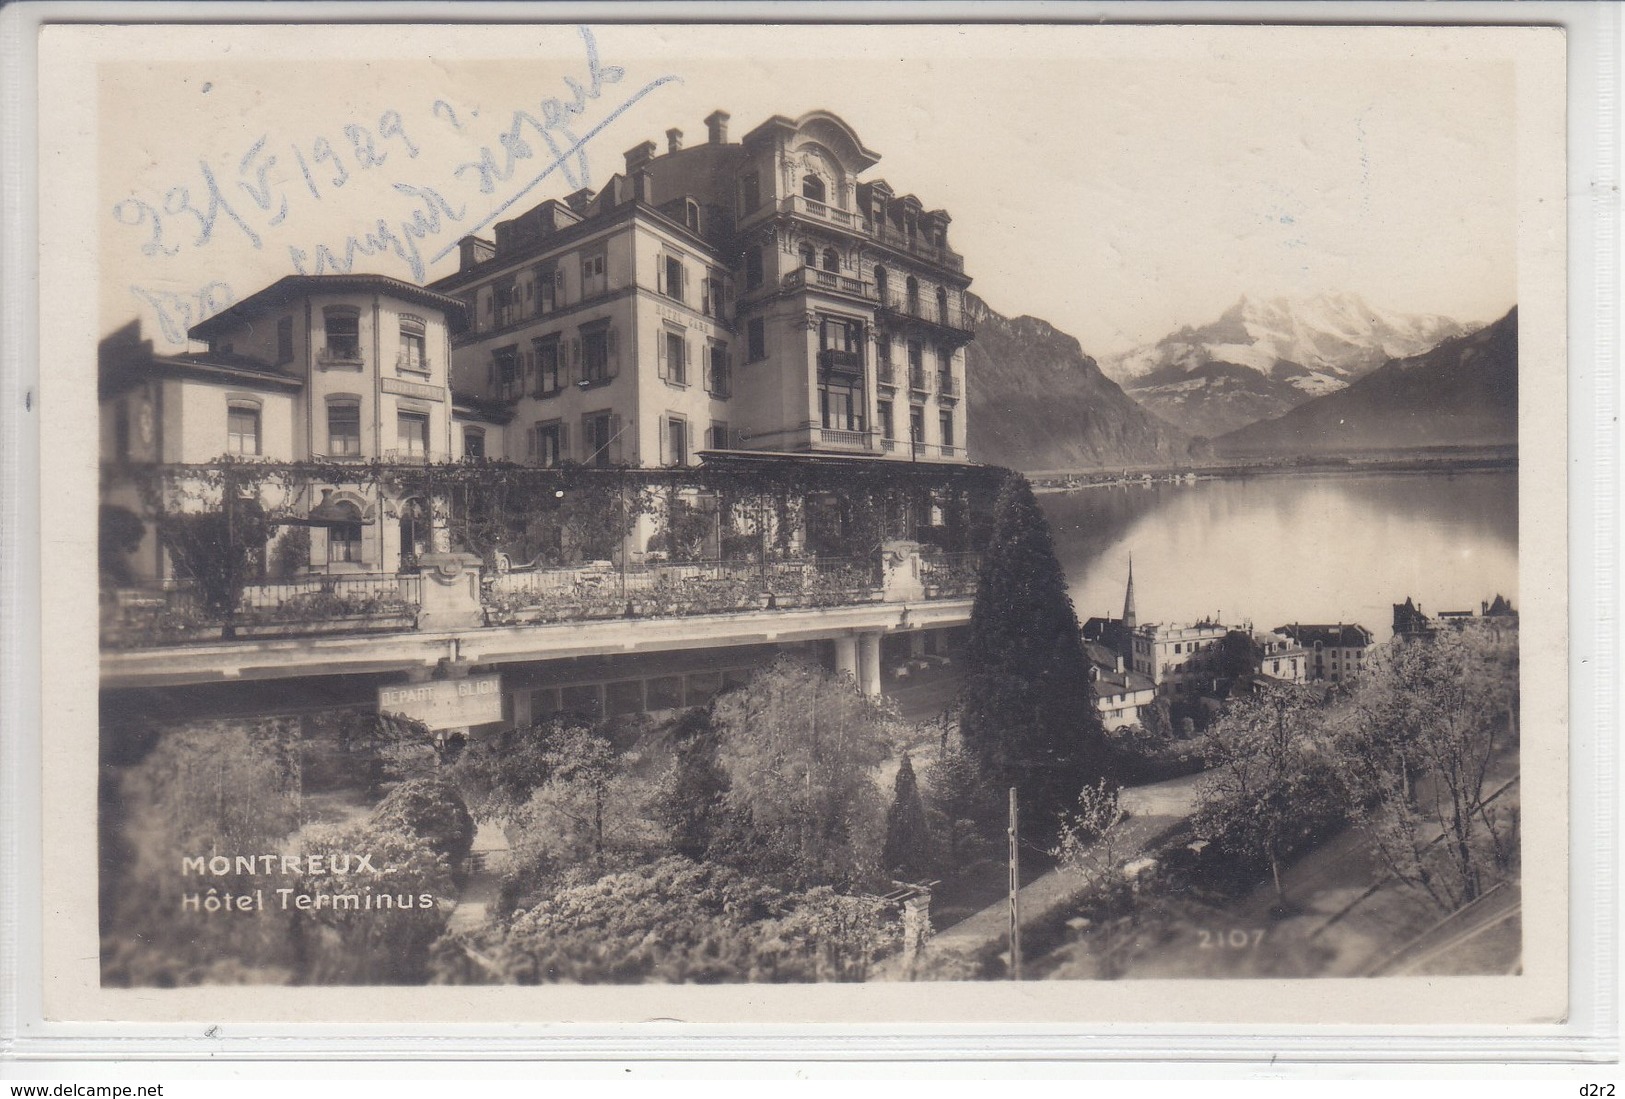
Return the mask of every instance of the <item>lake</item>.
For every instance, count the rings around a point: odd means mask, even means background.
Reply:
[[[1243,475],[1184,483],[1086,489],[1041,496],[1079,619],[1121,614],[1129,557],[1133,556],[1138,622],[1188,623],[1206,616],[1268,629],[1287,623],[1358,622],[1382,641],[1391,635],[1392,604],[1413,597],[1429,615],[1442,610],[1474,610],[1499,592],[1517,604],[1517,473],[1510,471],[1408,472]]]

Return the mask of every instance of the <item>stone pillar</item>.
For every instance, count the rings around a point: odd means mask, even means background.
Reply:
[[[910,656],[915,658],[922,657],[926,654],[926,636],[924,630],[916,630],[908,634]]]
[[[857,636],[859,674],[858,678],[860,689],[864,694],[872,696],[880,694],[881,690],[880,643],[881,635],[877,633],[868,633]]]
[[[421,602],[417,623],[419,629],[432,630],[483,626],[485,621],[480,595],[481,563],[479,557],[470,553],[424,553],[419,563]]]
[[[886,542],[882,548],[883,586],[883,599],[887,602],[906,602],[923,600],[925,596],[919,544],[911,541],[896,540]]]
[[[932,935],[930,911],[932,895],[929,890],[921,889],[914,895],[905,899],[902,906],[902,957],[904,970],[909,980],[914,979],[920,952]]]
[[[861,684],[859,676],[858,640],[855,636],[845,635],[834,638],[836,673],[848,675]]]

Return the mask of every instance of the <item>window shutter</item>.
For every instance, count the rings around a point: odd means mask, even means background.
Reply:
[[[677,425],[682,436],[683,441],[682,454],[686,463],[688,456],[692,454],[695,448],[693,425],[685,421]]]
[[[621,416],[616,414],[611,416],[610,425],[610,440],[609,449],[610,461],[615,464],[622,464],[621,423]]]
[[[619,350],[618,329],[610,327],[606,334],[607,363],[606,368],[606,376],[610,378],[618,377],[619,371]]]
[[[658,421],[659,431],[660,463],[664,465],[671,464],[670,458],[672,451],[670,436],[671,421],[666,416],[661,416]]]
[[[559,451],[559,459],[561,463],[568,457],[569,453],[568,424],[560,420],[558,427]]]
[[[667,350],[668,338],[666,332],[662,331],[657,334],[657,377],[662,380],[668,379],[668,354]]]
[[[666,270],[666,257],[662,255],[658,257],[656,266],[657,278],[657,292],[663,294],[666,292],[665,272]]]
[[[686,383],[690,381],[697,360],[695,359],[692,340],[684,339],[684,370],[681,380]]]
[[[570,359],[567,385],[581,378],[581,341],[579,337],[573,337],[570,342],[569,355]]]
[[[537,459],[538,447],[537,429],[533,427],[525,429],[525,450],[527,459],[533,460]]]

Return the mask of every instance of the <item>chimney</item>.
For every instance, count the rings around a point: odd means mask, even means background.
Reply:
[[[1116,655],[1115,664],[1115,671],[1120,674],[1124,673],[1124,658],[1120,653]]]
[[[634,200],[646,204],[652,204],[652,174],[645,169],[640,169],[632,174],[633,196]]]
[[[459,271],[466,271],[493,257],[496,251],[495,244],[472,235],[468,235],[459,240]]]
[[[564,197],[564,201],[568,208],[577,214],[585,216],[587,209],[596,194],[589,188],[582,188]]]
[[[708,129],[708,141],[712,144],[725,144],[728,140],[728,133],[727,126],[730,116],[726,111],[716,110],[706,117],[704,121]]]
[[[681,150],[683,146],[683,134],[681,130],[676,128],[671,128],[666,131],[668,154],[677,152]]]
[[[643,165],[653,158],[657,150],[657,144],[650,139],[626,151],[625,155],[625,166],[626,174],[630,175]]]

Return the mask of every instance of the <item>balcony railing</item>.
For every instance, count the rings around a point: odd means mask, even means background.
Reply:
[[[890,361],[882,361],[877,366],[877,380],[879,384],[893,387],[897,386],[897,369]]]
[[[383,452],[382,457],[385,462],[400,465],[427,465],[431,460],[432,456],[426,452],[401,449],[391,449]]]
[[[911,235],[883,222],[875,223],[874,237],[881,242],[919,257],[939,266],[958,272],[963,272],[963,258],[946,247],[934,245],[915,235]]]
[[[818,353],[818,365],[823,369],[861,373],[865,365],[863,352],[833,348],[825,348]]]
[[[909,375],[909,386],[911,390],[923,393],[929,392],[928,376],[923,368],[910,368]]]
[[[397,371],[417,374],[428,376],[432,373],[432,368],[427,359],[419,357],[410,357],[406,355],[398,355],[396,364]]]
[[[868,431],[827,428],[820,427],[816,429],[820,443],[825,446],[853,450],[868,451],[872,450],[872,435]]]
[[[882,310],[898,315],[962,333],[971,333],[973,329],[971,320],[963,309],[956,305],[909,294],[905,291],[889,289],[879,298]]]
[[[939,371],[936,377],[937,386],[936,391],[940,397],[957,398],[961,396],[959,380],[951,374]]]
[[[794,269],[785,274],[781,285],[787,290],[802,289],[816,289],[844,294],[870,301],[876,300],[876,291],[873,283],[809,266],[804,266]]]
[[[792,194],[784,200],[783,209],[787,212],[798,214],[832,224],[866,236],[873,236],[873,224],[859,213],[843,210],[830,204]]]
[[[249,585],[243,589],[232,623],[235,634],[241,639],[404,630],[414,628],[421,601],[421,577],[414,575],[342,573],[334,575],[315,574],[293,580]],[[103,604],[101,637],[104,647],[119,648],[221,639],[224,617],[208,610],[197,586],[187,581],[172,581],[159,589],[121,590]]]
[[[319,368],[340,368],[359,369],[364,366],[364,358],[359,348],[341,347],[335,348],[324,347],[318,350],[316,359]]]

